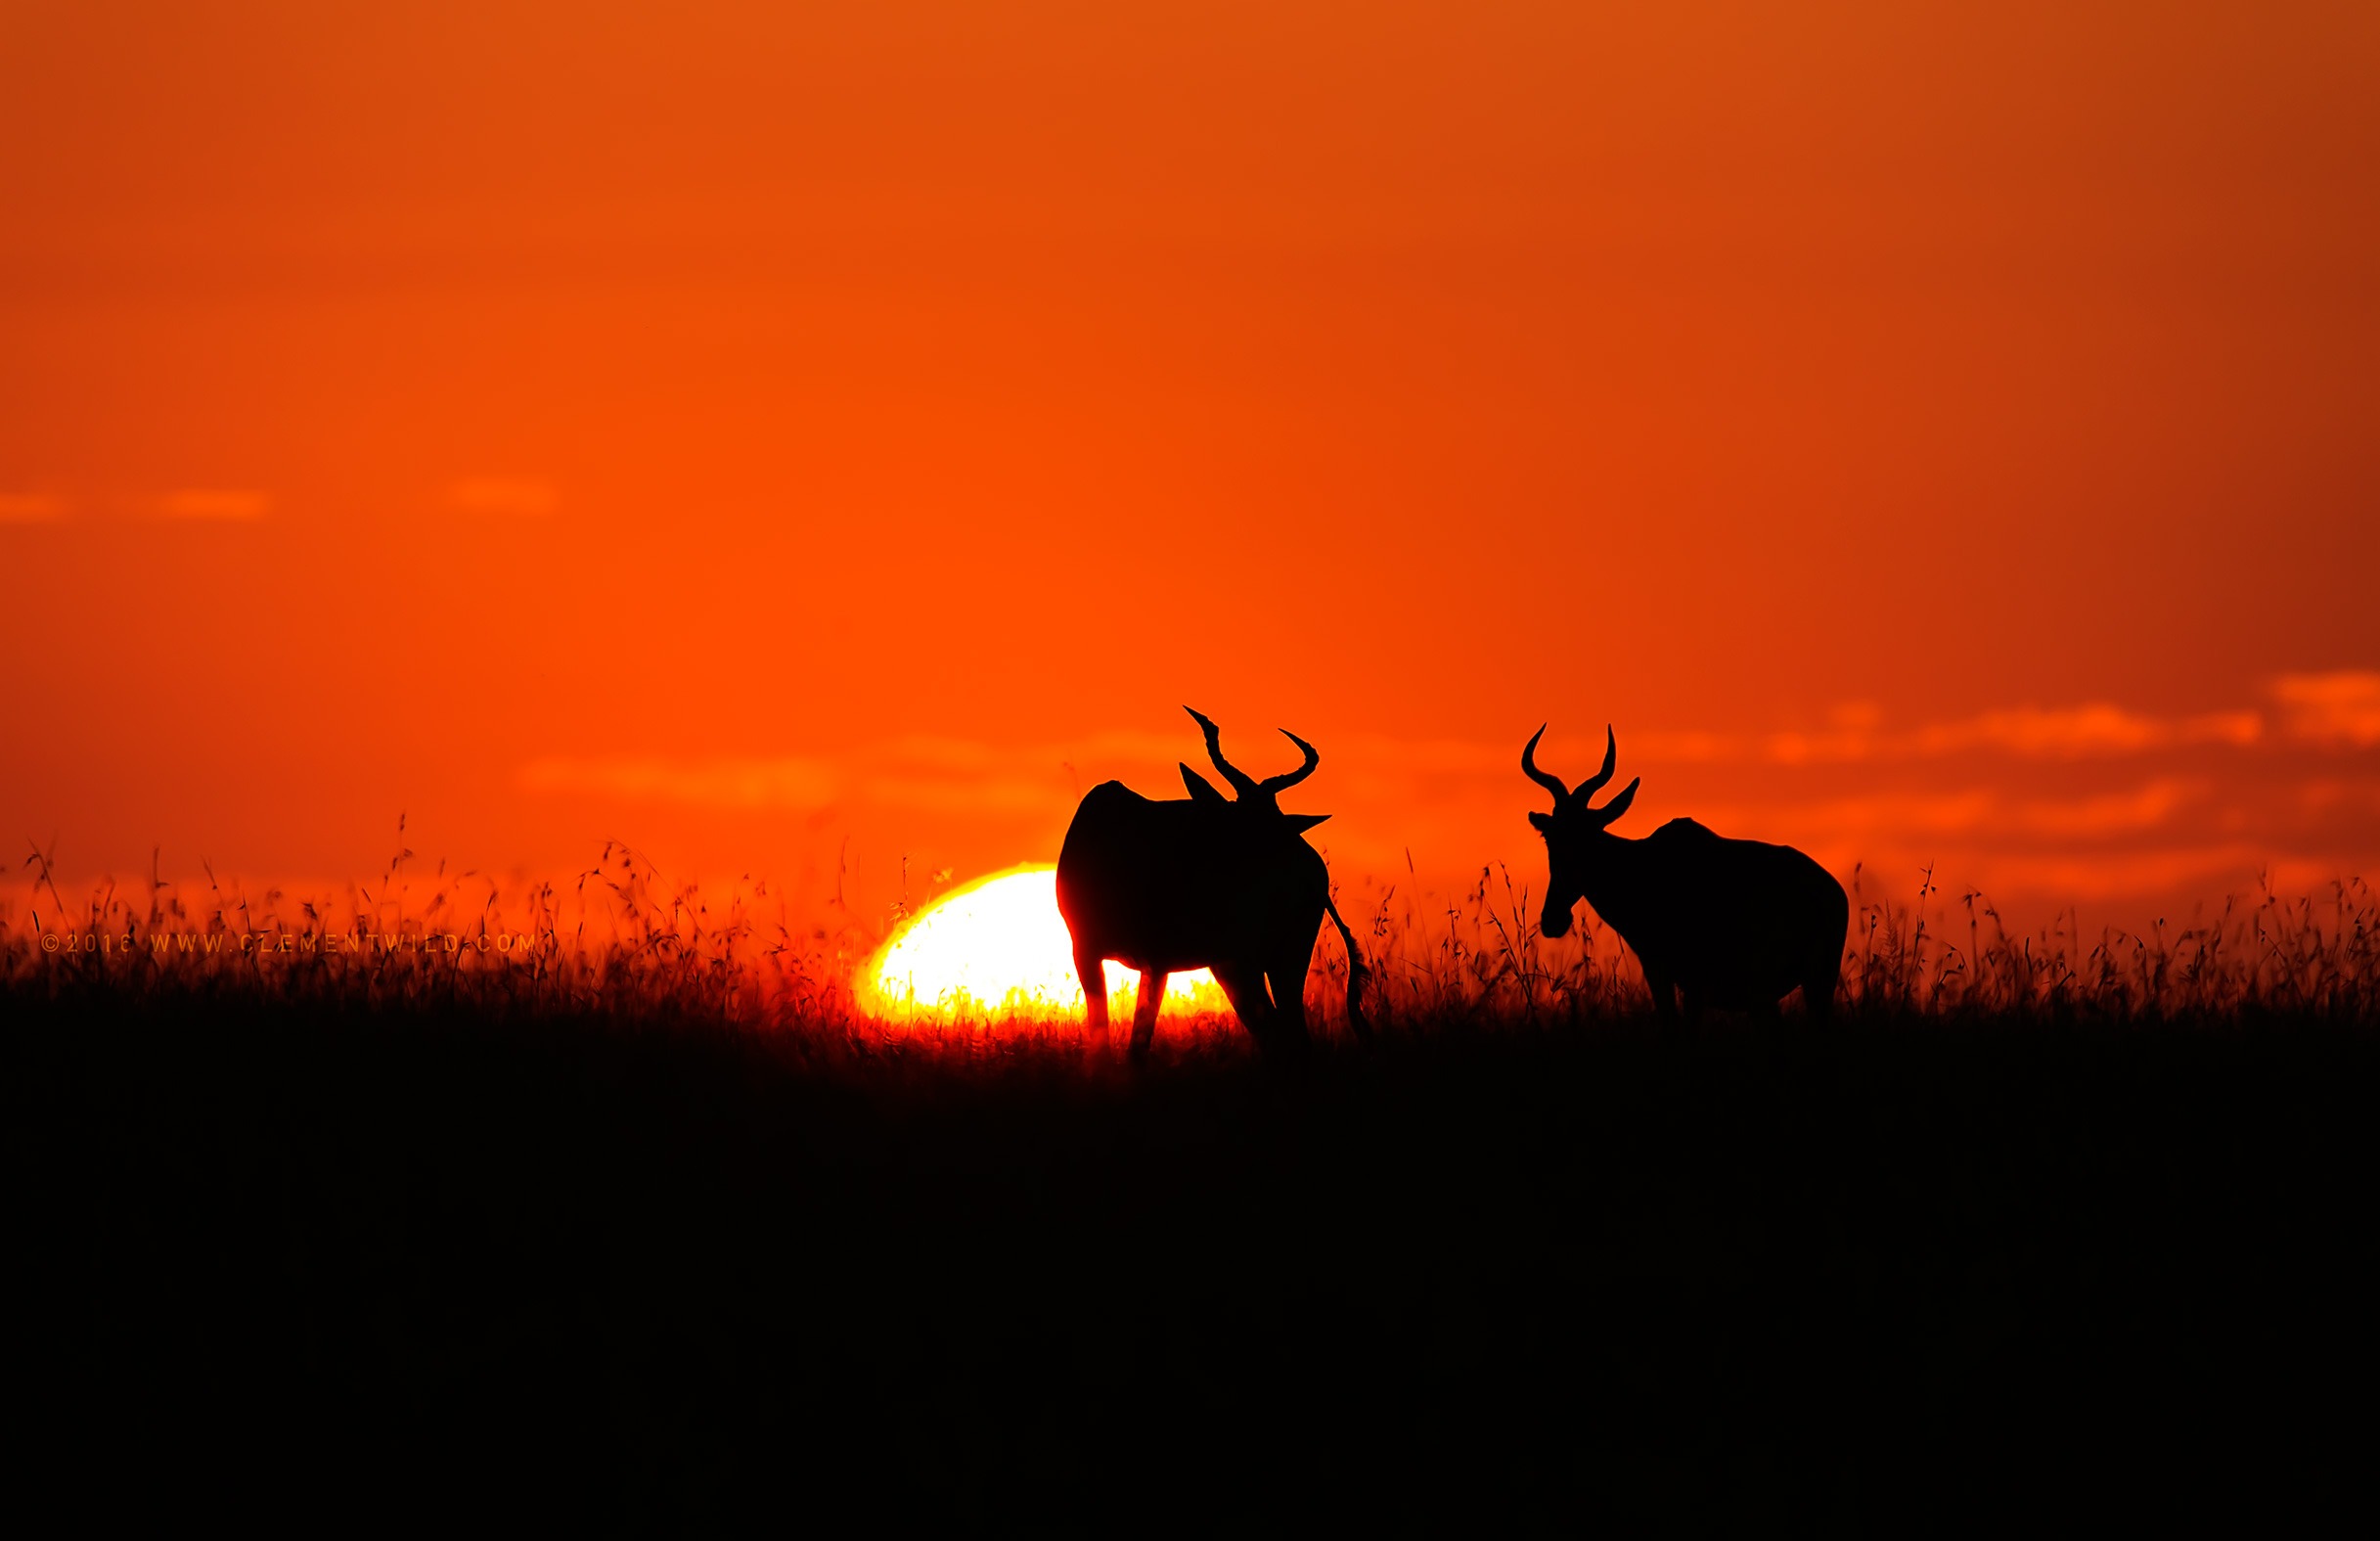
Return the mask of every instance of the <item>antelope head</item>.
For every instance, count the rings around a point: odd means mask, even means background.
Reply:
[[[1330,815],[1285,814],[1279,807],[1278,794],[1308,778],[1319,765],[1320,754],[1310,744],[1284,729],[1280,730],[1301,752],[1304,762],[1295,770],[1257,781],[1227,760],[1220,747],[1220,731],[1216,724],[1196,709],[1184,707],[1200,726],[1214,767],[1235,790],[1236,801],[1228,798],[1187,762],[1179,766],[1191,800],[1248,810],[1251,814],[1267,814],[1278,820],[1291,836],[1300,834],[1327,819]]]
[[[1538,767],[1533,754],[1546,729],[1543,724],[1524,748],[1520,765],[1526,775],[1552,794],[1552,811],[1529,813],[1530,824],[1544,837],[1549,850],[1549,875],[1540,926],[1541,933],[1549,939],[1564,936],[1572,923],[1572,910],[1585,893],[1588,873],[1595,867],[1604,843],[1615,839],[1606,829],[1629,809],[1641,779],[1634,779],[1601,808],[1591,806],[1591,797],[1613,778],[1616,761],[1616,739],[1607,724],[1607,748],[1599,770],[1573,789]]]

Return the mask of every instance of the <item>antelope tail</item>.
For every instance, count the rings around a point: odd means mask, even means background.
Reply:
[[[1359,1041],[1370,1042],[1370,1028],[1362,1009],[1361,994],[1370,974],[1351,930],[1339,914],[1333,899],[1325,895],[1326,913],[1340,934],[1348,958],[1349,972],[1346,1004],[1349,1026]]]

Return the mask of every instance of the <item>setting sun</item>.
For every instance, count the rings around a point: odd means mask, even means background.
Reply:
[[[1080,981],[1072,965],[1070,939],[1055,902],[1055,868],[1034,863],[975,880],[932,902],[897,929],[862,973],[860,991],[864,1005],[879,1013],[901,1015],[1079,1016],[1083,1009]],[[1208,971],[1201,969],[1168,976],[1167,1009],[1223,1011],[1229,1006]],[[1139,974],[1111,961],[1104,966],[1111,1001],[1118,1014],[1130,1014]]]

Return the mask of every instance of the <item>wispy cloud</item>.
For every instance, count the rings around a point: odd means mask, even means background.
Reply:
[[[38,493],[0,493],[0,523],[31,523],[50,522],[66,518],[70,507],[64,498],[52,494]]]
[[[1936,757],[1987,749],[2027,758],[2061,759],[2132,754],[2182,746],[2205,745],[2253,746],[2265,735],[2262,715],[2254,710],[2224,711],[2178,717],[2160,717],[2137,713],[2105,702],[2056,708],[2017,706],[1894,733],[1877,725],[1844,724],[1817,733],[1776,733],[1761,741],[1762,757],[1775,763],[1788,764]]]
[[[2030,834],[2074,838],[2100,838],[2148,831],[2166,826],[2181,810],[2208,797],[2210,789],[2203,783],[2159,778],[2133,792],[2064,800],[2027,800],[2012,805],[2007,821],[2010,828]]]
[[[1934,793],[1879,793],[1812,802],[1713,810],[1710,818],[1732,829],[1755,828],[1802,832],[1813,839],[1904,839],[1951,836],[1986,838],[2017,836],[2070,839],[2100,838],[2144,833],[2167,825],[2181,810],[2208,797],[2210,790],[2204,783],[2159,778],[2132,791],[2065,799],[2012,797],[1996,789],[1976,788]]]
[[[1176,795],[1175,761],[1206,762],[1194,735],[1111,730],[1065,743],[1010,746],[921,734],[861,747],[827,759],[750,757],[687,760],[653,756],[540,760],[520,773],[526,788],[736,806],[824,806],[838,800],[946,812],[1062,811],[1096,781],[1117,776],[1152,795]],[[2252,748],[2268,741],[2265,718],[2254,709],[2158,717],[2100,702],[2066,707],[2016,706],[1902,729],[1890,728],[1873,705],[1854,702],[1836,709],[1823,730],[1754,735],[1650,730],[1621,736],[1620,758],[1631,766],[1745,764],[1841,766],[1990,754],[2050,762],[2118,758],[2198,746]],[[1325,746],[1325,800],[1349,806],[1403,801],[1424,810],[1467,804],[1517,782],[1519,740],[1506,744],[1349,733]],[[2202,784],[2168,778],[2080,803],[2009,802],[1976,792],[1895,797],[1881,793],[1843,801],[1827,822],[1845,829],[1884,827],[1948,832],[1993,824],[2003,830],[2073,836],[2150,827],[2206,792]],[[2293,678],[2277,690],[2295,734],[2366,743],[2380,737],[2380,674]],[[1260,776],[1294,765],[1293,753],[1270,734],[1227,732],[1226,748],[1239,764]],[[1544,757],[1549,768],[1577,777],[1593,764],[1576,741]]]
[[[1893,732],[1869,715],[1836,713],[1828,733],[1871,736],[1867,762],[1838,752],[1833,773],[1780,778],[1760,737],[1739,738],[1736,769],[1646,778],[1647,793],[1625,833],[1642,836],[1667,818],[1687,813],[1727,836],[1790,842],[1845,875],[1859,862],[1913,888],[1917,873],[2030,903],[2143,899],[2197,888],[2245,891],[2262,869],[2300,884],[2369,868],[2380,830],[2380,782],[2334,763],[2321,781],[2305,781],[2301,733],[2354,744],[2360,695],[2332,685],[2275,694],[2275,702],[2317,714],[2250,724],[2227,712],[2164,717],[2104,707],[2014,708]],[[1205,762],[1194,734],[1131,731],[1018,746],[922,734],[800,755],[546,757],[519,768],[524,792],[725,810],[779,810],[890,831],[976,832],[1006,841],[1029,828],[1049,855],[1082,793],[1111,777],[1154,797],[1182,796],[1175,761]],[[1323,741],[1324,770],[1292,806],[1338,816],[1315,838],[1347,882],[1397,881],[1415,857],[1425,884],[1479,859],[1512,859],[1524,875],[1540,857],[1520,816],[1537,796],[1519,778],[1518,745],[1333,733]],[[1262,776],[1295,764],[1285,744],[1265,732],[1226,733],[1235,761]],[[1624,777],[1661,756],[1713,758],[1707,741],[1621,736]],[[2272,751],[2159,761],[2195,744]],[[1586,742],[1574,737],[1563,752],[1586,761]],[[1889,775],[1875,762],[1890,754],[1908,762]],[[1592,762],[1557,767],[1581,775]]]
[[[1160,794],[1181,748],[1148,735],[1100,734],[1071,746],[1001,747],[970,740],[917,735],[858,748],[832,761],[807,756],[677,758],[664,756],[546,757],[520,767],[516,780],[525,791],[600,795],[627,801],[663,801],[730,808],[818,810],[845,803],[952,814],[1044,814],[1060,819],[1095,780],[1121,773]]]
[[[534,793],[593,794],[627,801],[662,801],[747,809],[784,808],[814,810],[832,803],[842,784],[835,770],[821,760],[792,756],[773,758],[724,758],[691,762],[656,758],[616,757],[585,759],[544,758],[520,767],[516,780],[523,789]]]
[[[1973,885],[1997,900],[2019,896],[2060,903],[2113,901],[2199,890],[2211,896],[2252,884],[2260,869],[2292,891],[2309,891],[2337,873],[2318,864],[2276,863],[2268,850],[2250,843],[2234,842],[2108,853],[2001,852],[1985,849],[1961,853],[1955,883]]]
[[[546,479],[531,477],[482,476],[460,479],[449,486],[447,500],[451,507],[466,513],[490,516],[539,518],[553,514],[561,504],[558,489]]]
[[[2250,748],[2267,738],[2264,714],[2252,708],[2167,717],[2141,713],[2103,702],[2057,707],[2026,705],[1993,709],[1968,717],[1894,729],[1871,703],[1847,703],[1830,711],[1824,727],[1744,735],[1691,730],[1639,730],[1619,734],[1622,758],[1645,764],[1718,764],[1748,761],[1792,766],[1913,760],[1985,752],[2029,759],[2065,760],[2132,755],[2181,747],[2209,745]],[[1489,752],[1501,768],[1516,753],[1500,748]]]
[[[2308,813],[2317,817],[2344,810],[2380,815],[2380,778],[2355,781],[2323,778],[2308,782],[2299,789],[2297,799],[2300,806]]]
[[[2281,677],[2271,688],[2283,710],[2289,733],[2312,743],[2368,748],[2380,744],[2380,671],[2351,670]]]
[[[262,519],[271,511],[272,499],[268,493],[250,489],[181,489],[166,494],[154,501],[153,510],[157,517],[169,520],[195,521],[254,521]]]

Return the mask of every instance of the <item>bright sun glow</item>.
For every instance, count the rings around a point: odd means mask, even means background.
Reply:
[[[1072,964],[1070,938],[1055,902],[1054,867],[1037,864],[976,880],[939,898],[899,927],[860,973],[862,1005],[883,1015],[1082,1017],[1085,1003]],[[1169,975],[1165,1010],[1225,1011],[1229,1004],[1204,969]],[[1120,1028],[1128,1020],[1136,994],[1137,974],[1111,961],[1105,965],[1111,1017]]]

